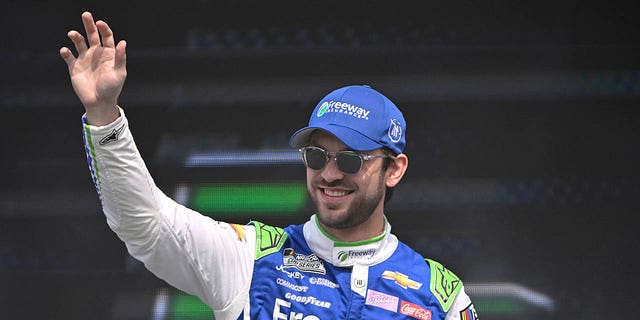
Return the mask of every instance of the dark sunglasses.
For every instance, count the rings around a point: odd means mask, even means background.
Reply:
[[[322,170],[331,159],[335,159],[339,170],[344,173],[350,175],[358,173],[361,169],[364,161],[366,161],[378,158],[393,158],[392,156],[383,154],[379,155],[369,155],[360,153],[353,151],[328,152],[321,148],[313,146],[307,146],[299,149],[302,155],[305,166],[310,169],[317,170]]]

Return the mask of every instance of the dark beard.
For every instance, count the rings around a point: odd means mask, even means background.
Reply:
[[[310,193],[310,196],[316,207],[317,217],[319,221],[323,226],[335,229],[345,229],[357,226],[368,220],[384,196],[385,186],[383,182],[384,180],[384,171],[381,172],[375,193],[361,198],[356,199],[348,209],[345,215],[341,215],[339,219],[328,219],[320,213],[318,200],[315,195]],[[340,184],[337,182],[332,184],[335,185]]]

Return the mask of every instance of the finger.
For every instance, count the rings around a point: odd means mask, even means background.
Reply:
[[[75,47],[78,53],[78,55],[84,54],[87,50],[88,48],[84,37],[78,32],[74,30],[73,30],[68,33],[68,36],[74,44]]]
[[[67,66],[71,66],[75,61],[76,60],[71,51],[71,50],[66,47],[62,47],[59,52],[62,59],[66,62]]]
[[[126,41],[124,40],[120,40],[116,48],[115,61],[114,65],[115,69],[127,68],[126,67]]]
[[[97,28],[94,21],[91,12],[84,12],[82,15],[82,19],[85,29],[87,38],[89,42],[89,47],[96,46],[100,46],[100,40]]]
[[[102,39],[102,45],[105,47],[114,48],[115,46],[113,34],[112,30],[110,28],[106,22],[102,21],[97,21],[96,24],[97,29]]]

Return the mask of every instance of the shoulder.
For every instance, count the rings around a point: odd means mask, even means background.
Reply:
[[[255,259],[257,260],[276,252],[280,251],[287,241],[297,243],[304,240],[303,231],[303,225],[294,225],[284,228],[273,226],[257,221],[251,221],[249,224],[255,228],[256,238],[256,252]]]
[[[395,260],[400,260],[405,264],[410,264],[417,268],[416,273],[422,274],[421,278],[429,282],[429,294],[433,296],[440,306],[446,312],[451,308],[457,295],[461,292],[463,285],[462,281],[456,274],[439,262],[430,258],[426,258],[421,254],[399,240],[398,251],[397,249]],[[423,271],[417,271],[424,267]],[[414,263],[409,263],[410,260]]]
[[[256,221],[252,221],[249,223],[255,227],[256,237],[256,253],[255,258],[256,260],[276,252],[280,251],[289,236],[288,232],[283,228],[272,226]]]
[[[445,312],[450,309],[456,297],[462,288],[463,284],[459,277],[440,263],[427,257],[425,260],[429,266],[430,280],[430,284],[429,288],[431,293],[439,302]]]

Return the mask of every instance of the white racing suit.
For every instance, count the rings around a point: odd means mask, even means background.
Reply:
[[[387,222],[385,234],[373,239],[352,243],[345,243],[334,239],[319,226],[314,215],[306,224],[279,228],[255,222],[243,226],[215,221],[175,202],[157,188],[141,157],[132,137],[124,111],[120,109],[121,116],[111,124],[100,127],[88,125],[83,117],[85,147],[91,173],[109,226],[125,244],[130,254],[142,262],[154,274],[182,291],[197,296],[213,310],[216,319],[323,320],[336,319],[476,319],[477,315],[461,281],[441,264],[423,257],[398,240],[390,231],[391,227]]]

